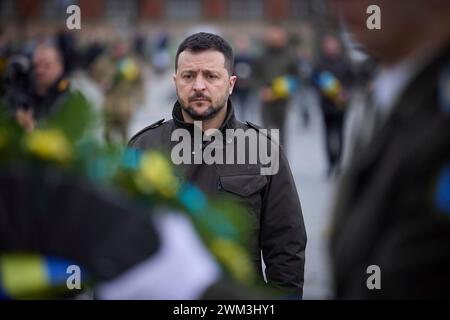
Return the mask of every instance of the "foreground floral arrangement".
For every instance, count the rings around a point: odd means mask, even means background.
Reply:
[[[0,105],[0,169],[17,164],[37,169],[48,166],[84,177],[100,187],[105,186],[117,188],[132,198],[148,207],[150,212],[159,207],[177,210],[186,214],[192,222],[206,246],[220,264],[227,275],[237,281],[246,285],[258,284],[257,274],[252,265],[246,243],[249,227],[249,215],[239,206],[228,200],[218,202],[210,200],[196,187],[189,183],[183,183],[178,179],[169,159],[157,152],[141,152],[135,149],[127,149],[122,146],[104,145],[92,136],[92,131],[99,125],[83,97],[76,96],[66,103],[57,114],[44,123],[40,123],[34,131],[27,133],[6,113],[6,109]],[[53,274],[47,275],[48,279],[59,279],[59,281],[45,281],[41,279],[30,278],[22,275],[33,274],[34,269],[62,262],[51,257],[42,257],[35,253],[0,253],[0,295],[16,298],[39,295],[40,292],[48,292],[52,287],[65,286],[67,275],[61,275],[61,268],[46,267],[46,271],[58,270]]]

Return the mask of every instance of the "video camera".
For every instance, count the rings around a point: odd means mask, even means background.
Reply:
[[[33,90],[32,77],[32,64],[29,58],[24,55],[17,55],[11,57],[8,62],[6,68],[5,73],[2,80],[4,84],[5,92],[3,99],[7,107],[11,112],[15,112],[16,108],[21,108],[27,110],[32,107],[32,94]]]

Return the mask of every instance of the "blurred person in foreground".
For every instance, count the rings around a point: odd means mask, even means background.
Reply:
[[[375,2],[381,9],[381,30],[369,30],[366,26],[366,9],[373,1],[359,1],[337,0],[332,2],[340,16],[358,42],[365,46],[368,52],[380,60],[382,68],[374,81],[372,114],[354,147],[353,158],[342,179],[334,212],[334,225],[331,243],[337,299],[369,299],[439,298],[450,297],[450,89],[450,50],[450,2],[437,0],[391,1],[381,0]],[[372,265],[379,267],[379,279],[369,277],[374,273],[367,268]]]

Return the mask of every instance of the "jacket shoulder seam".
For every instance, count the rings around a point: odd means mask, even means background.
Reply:
[[[262,133],[263,134],[272,141],[273,140],[270,134],[270,131],[259,126],[249,121],[246,121],[246,124],[257,131]],[[260,130],[266,130],[264,131],[260,132],[262,131]]]
[[[157,121],[142,129],[132,136],[129,141],[128,145],[129,145],[134,142],[137,138],[143,134],[148,131],[156,128],[162,126],[160,125],[164,124],[165,118],[164,118]]]

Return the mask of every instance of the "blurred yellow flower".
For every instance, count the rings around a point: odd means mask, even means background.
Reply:
[[[210,247],[212,252],[219,260],[222,263],[228,268],[230,272],[237,280],[248,283],[252,282],[255,274],[254,270],[247,253],[243,248],[234,242],[230,240],[223,238],[217,238],[212,240]]]
[[[275,78],[273,82],[272,88],[274,95],[278,98],[287,98],[289,95],[289,88],[287,82],[285,78],[280,76],[280,77]]]
[[[123,64],[122,68],[122,72],[124,77],[127,81],[133,81],[137,79],[139,75],[139,71],[137,66],[135,62],[130,59],[126,59]]]
[[[69,143],[64,135],[61,131],[53,129],[46,130],[36,130],[27,135],[25,139],[25,145],[28,150],[33,154],[42,159],[55,161],[60,162],[64,162],[70,160],[72,156],[72,149]]]
[[[142,191],[147,193],[155,190],[165,197],[169,198],[175,196],[178,190],[179,184],[177,177],[173,173],[169,162],[160,154],[156,152],[150,152],[145,154],[144,154],[139,165],[139,169],[136,173],[135,179],[136,183],[141,190]]]

